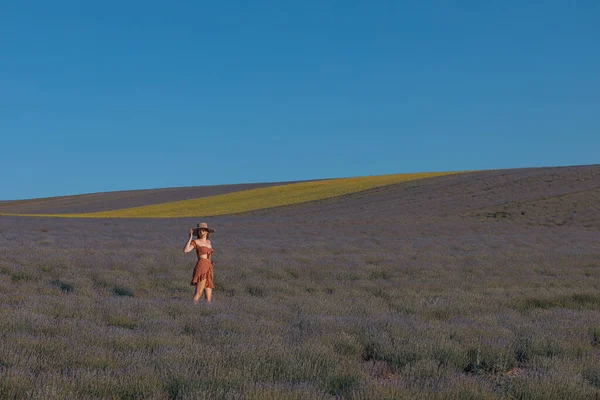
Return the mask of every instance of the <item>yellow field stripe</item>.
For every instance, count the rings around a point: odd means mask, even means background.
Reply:
[[[62,214],[0,214],[1,215],[76,218],[160,218],[213,216],[238,213],[262,209],[314,201],[358,192],[389,185],[421,179],[460,173],[462,172],[434,172],[430,173],[398,174],[334,179],[297,183],[246,190],[206,197],[108,211],[84,213]]]

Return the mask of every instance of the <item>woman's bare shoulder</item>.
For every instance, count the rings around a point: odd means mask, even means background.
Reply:
[[[199,246],[207,247],[212,248],[212,246],[209,240],[202,241],[199,239],[197,239],[196,244]]]

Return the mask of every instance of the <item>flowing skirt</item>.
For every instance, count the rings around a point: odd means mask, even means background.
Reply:
[[[213,263],[211,260],[207,259],[200,258],[197,263],[194,269],[192,278],[191,285],[196,285],[200,282],[206,279],[206,283],[205,287],[213,289],[214,287],[214,281],[213,283],[214,275]]]

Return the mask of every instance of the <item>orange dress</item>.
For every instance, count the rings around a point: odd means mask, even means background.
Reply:
[[[192,241],[191,244],[196,249],[198,260],[193,272],[193,277],[190,285],[197,285],[201,281],[206,279],[206,288],[214,289],[214,275],[213,262],[211,259],[212,254],[215,253],[213,249],[206,246],[197,245],[195,241]],[[208,258],[202,258],[200,257],[206,253]]]

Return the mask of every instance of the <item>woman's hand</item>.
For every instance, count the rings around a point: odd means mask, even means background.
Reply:
[[[194,228],[191,228],[189,232],[190,236],[191,237],[192,237],[194,232]]]

